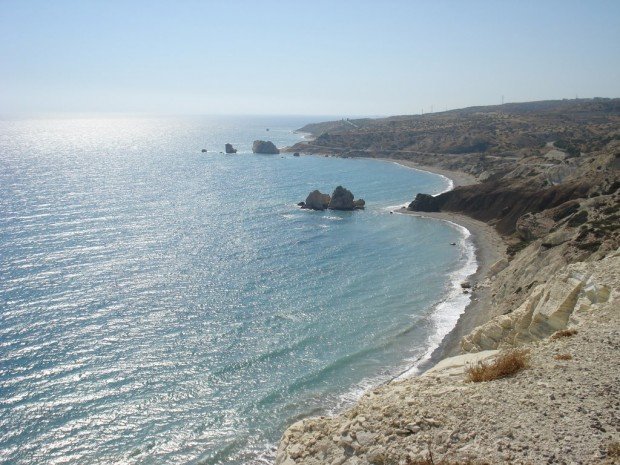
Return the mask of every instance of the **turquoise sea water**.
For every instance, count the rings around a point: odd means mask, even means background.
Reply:
[[[448,187],[447,179],[382,161],[283,155],[251,155],[253,139],[269,139],[284,147],[301,139],[293,130],[312,120],[308,118],[193,118],[72,119],[0,121],[0,464],[267,463],[284,428],[297,419],[342,408],[368,386],[382,382],[410,367],[449,330],[466,301],[454,284],[475,267],[466,231],[442,222],[389,213],[390,207],[408,202],[417,192],[441,192]],[[295,206],[315,187],[329,193],[340,183],[368,202],[365,212],[310,212]],[[218,153],[228,141],[240,150],[235,156]]]

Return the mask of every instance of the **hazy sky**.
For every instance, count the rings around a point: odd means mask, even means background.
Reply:
[[[265,1],[129,1],[0,0],[0,114],[123,112],[169,114],[282,114],[361,115],[406,114],[464,106],[500,103],[503,94],[507,102],[596,96],[620,97],[620,0],[546,1],[362,1]]]

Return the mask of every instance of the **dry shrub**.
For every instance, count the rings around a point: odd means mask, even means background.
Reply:
[[[529,351],[526,349],[514,349],[506,352],[502,353],[490,362],[480,362],[469,367],[466,371],[468,377],[468,381],[475,382],[481,382],[494,380],[502,378],[508,377],[528,367],[529,359]]]
[[[551,339],[558,339],[567,337],[571,337],[579,332],[575,329],[565,329],[563,330],[558,331],[551,336]]]
[[[620,441],[615,441],[609,443],[606,448],[607,456],[611,458],[620,458]]]
[[[568,354],[558,354],[554,356],[554,359],[559,360],[571,360],[573,359],[572,355]]]

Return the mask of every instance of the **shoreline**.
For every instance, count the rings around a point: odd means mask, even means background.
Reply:
[[[394,211],[397,213],[450,222],[465,228],[470,234],[470,239],[473,244],[477,270],[466,279],[473,285],[470,291],[470,301],[459,316],[455,325],[441,340],[438,346],[432,350],[430,357],[411,368],[411,372],[423,373],[445,358],[459,354],[461,338],[477,327],[489,321],[493,316],[490,306],[490,295],[488,289],[483,283],[490,275],[491,267],[498,261],[507,257],[507,246],[499,233],[491,226],[486,223],[462,214],[450,212],[411,212],[404,207]],[[411,161],[389,158],[385,161],[390,161],[406,167],[439,175],[449,179],[452,183],[452,187],[448,191],[458,187],[479,184],[478,180],[472,175],[460,171],[450,170],[419,164]]]
[[[446,334],[427,360],[423,361],[417,368],[422,373],[446,357],[458,355],[460,339],[475,328],[488,321],[492,316],[489,301],[490,295],[487,287],[483,283],[489,276],[492,264],[506,257],[506,245],[501,237],[492,226],[464,215],[450,212],[414,212],[401,208],[395,212],[403,214],[449,222],[459,225],[469,231],[471,240],[473,244],[477,267],[476,271],[467,278],[472,286],[470,293],[470,301],[460,315],[454,327]]]

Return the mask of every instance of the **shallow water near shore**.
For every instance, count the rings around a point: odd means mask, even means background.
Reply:
[[[281,147],[301,140],[293,130],[313,120],[309,118],[194,118],[75,119],[0,121],[0,419],[0,463],[166,463],[241,464],[267,462],[284,428],[296,419],[339,409],[366,388],[395,376],[425,354],[449,330],[466,301],[455,284],[475,267],[466,231],[443,222],[390,214],[390,206],[403,204],[418,192],[438,193],[447,187],[447,179],[386,162],[305,156],[250,154],[252,139],[269,139]],[[301,211],[296,204],[315,188],[329,193],[340,183],[368,202],[365,212]],[[220,153],[227,141],[240,150],[235,156]]]

